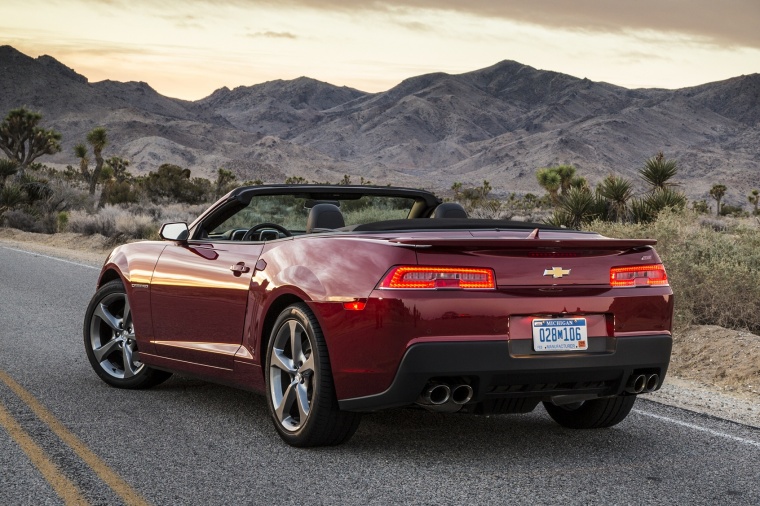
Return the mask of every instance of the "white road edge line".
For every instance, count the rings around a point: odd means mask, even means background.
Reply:
[[[704,427],[694,424],[663,416],[638,410],[633,410],[634,413],[682,426],[692,429],[708,433],[712,435],[728,439],[760,448],[760,442],[736,436]]]
[[[71,261],[31,251],[4,246],[0,246],[0,248],[18,252],[25,253],[43,258],[50,259],[74,265],[91,269],[100,270],[100,268],[85,264]]]

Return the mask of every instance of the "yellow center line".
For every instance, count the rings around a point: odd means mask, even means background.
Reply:
[[[2,404],[0,404],[0,423],[20,447],[66,505],[87,505],[88,503],[74,483],[61,473],[59,469],[48,457],[43,450],[23,429]]]
[[[93,452],[75,435],[71,432],[30,393],[26,390],[5,372],[0,369],[0,378],[35,414],[41,420],[91,468],[127,505],[141,506],[149,504],[145,499]]]

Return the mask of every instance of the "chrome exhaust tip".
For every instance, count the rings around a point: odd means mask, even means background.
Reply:
[[[625,390],[629,393],[636,394],[643,392],[646,387],[647,383],[647,377],[643,374],[639,374],[641,375],[631,376]]]
[[[647,392],[654,392],[657,388],[659,384],[659,375],[657,374],[650,374],[646,380],[646,384],[645,388]]]
[[[444,384],[434,384],[429,386],[425,389],[420,397],[419,403],[436,406],[444,404],[451,398],[451,390],[449,386]]]
[[[472,398],[474,394],[473,388],[469,385],[465,384],[460,384],[453,388],[451,392],[451,399],[454,404],[461,405],[468,403]]]

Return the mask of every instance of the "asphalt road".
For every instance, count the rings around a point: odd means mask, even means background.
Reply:
[[[0,243],[0,505],[78,503],[237,504],[760,504],[760,430],[640,399],[625,422],[606,430],[574,431],[558,427],[540,407],[533,414],[481,417],[436,414],[413,410],[399,410],[366,416],[350,443],[337,448],[302,450],[287,447],[277,436],[268,417],[264,397],[175,375],[169,382],[148,391],[124,391],[110,388],[97,378],[85,358],[81,332],[83,313],[96,284],[97,268],[12,249]]]

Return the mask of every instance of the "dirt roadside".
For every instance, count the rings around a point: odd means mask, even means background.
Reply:
[[[744,331],[738,331],[715,326],[693,326],[677,330],[674,334],[674,348],[668,377],[662,390],[644,397],[650,400],[720,417],[760,428],[760,336]],[[69,233],[51,235],[30,233],[12,229],[0,228],[0,245],[83,263],[97,267],[102,265],[111,248],[108,239],[102,236],[85,236]]]

